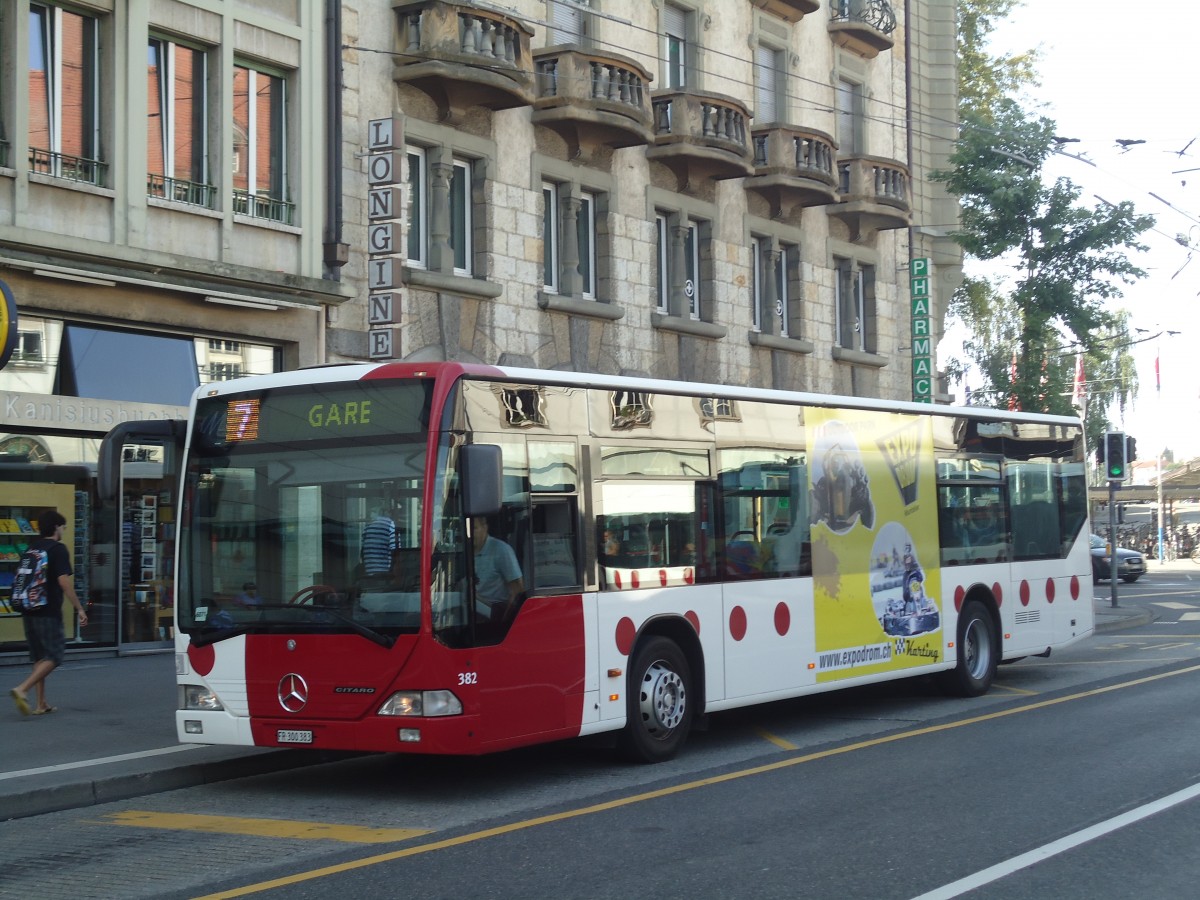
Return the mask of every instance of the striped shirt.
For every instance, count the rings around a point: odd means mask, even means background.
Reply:
[[[396,547],[396,526],[392,519],[380,515],[365,526],[362,536],[362,558],[366,575],[390,573],[392,565],[392,554]]]

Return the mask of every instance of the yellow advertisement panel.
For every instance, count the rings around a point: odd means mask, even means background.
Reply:
[[[943,658],[943,615],[939,607],[940,581],[937,532],[936,485],[932,447],[932,426],[928,417],[854,410],[808,409],[804,417],[808,439],[816,643],[819,683],[930,664]]]

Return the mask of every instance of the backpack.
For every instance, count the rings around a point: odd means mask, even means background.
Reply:
[[[21,612],[27,612],[46,606],[48,602],[47,582],[48,552],[44,549],[28,548],[21,556],[12,586],[11,595],[11,603],[14,609]]]

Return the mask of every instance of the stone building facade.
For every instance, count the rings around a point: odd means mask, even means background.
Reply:
[[[935,261],[934,303],[942,305],[960,276],[960,255],[946,236],[956,223],[956,206],[928,177],[949,151],[955,122],[954,4],[948,0],[916,0],[894,5],[878,0],[523,0],[510,8],[458,0],[413,0],[390,4],[342,5],[345,238],[352,251],[342,277],[359,299],[367,294],[367,121],[394,116],[403,131],[406,177],[400,246],[394,251],[403,281],[396,357],[414,360],[457,359],[911,400],[909,260],[920,255]],[[356,302],[339,309],[327,332],[329,358],[353,359],[365,356],[366,306]]]

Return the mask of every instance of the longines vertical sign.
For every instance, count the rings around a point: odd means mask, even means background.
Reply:
[[[911,332],[913,401],[918,402],[932,403],[933,358],[931,319],[931,258],[913,258],[910,262]]]
[[[394,359],[394,332],[391,327],[399,318],[401,295],[399,291],[403,258],[397,251],[398,232],[397,221],[401,218],[402,204],[401,174],[404,156],[402,124],[398,118],[370,119],[368,125],[368,318],[368,349],[370,359]]]

